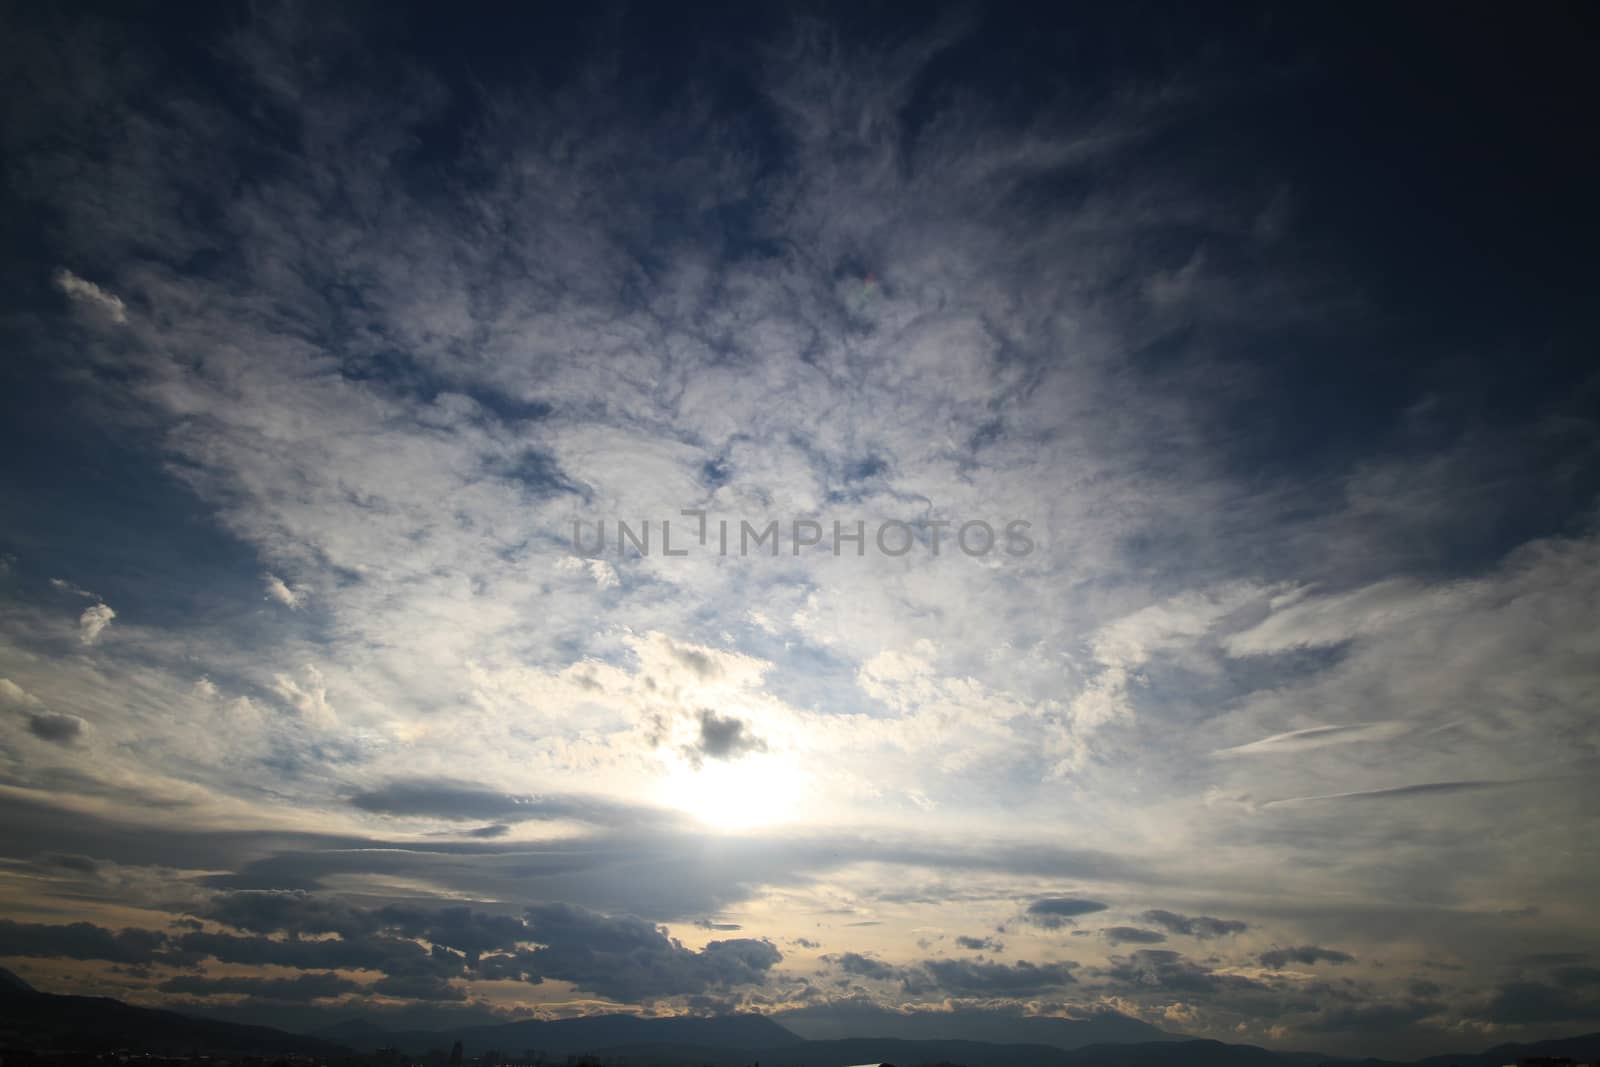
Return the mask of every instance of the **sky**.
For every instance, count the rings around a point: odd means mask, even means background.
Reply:
[[[886,1010],[1134,1017],[1169,1031],[1281,1048],[1411,1056],[1600,1029],[1595,772],[1600,763],[1600,412],[1592,299],[1597,283],[1591,8],[1113,6],[523,6],[513,10],[269,4],[7,6],[0,16],[0,493],[0,964],[41,988],[303,1028],[355,1017],[442,1026],[532,1015]]]

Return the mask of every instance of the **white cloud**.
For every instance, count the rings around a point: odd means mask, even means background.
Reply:
[[[8,678],[0,677],[0,706],[12,710],[30,711],[42,708],[43,704],[39,699]]]
[[[60,591],[88,599],[99,599],[97,595],[67,580],[59,578],[51,578],[50,583],[52,587]]]
[[[620,583],[619,576],[611,563],[602,559],[570,557],[559,559],[556,565],[559,570],[570,572],[586,573],[599,589],[616,588]]]
[[[277,602],[291,609],[297,609],[302,605],[304,594],[300,591],[289,587],[282,579],[270,573],[265,573],[262,579],[267,598]]]
[[[97,603],[84,610],[79,619],[80,641],[87,646],[95,643],[116,616],[116,612],[104,603]]]
[[[92,282],[86,280],[63,268],[57,271],[53,277],[54,285],[75,302],[86,307],[118,324],[124,324],[128,321],[125,306],[120,298]]]
[[[296,710],[307,724],[320,730],[328,730],[339,726],[338,717],[328,699],[328,690],[321,672],[315,666],[307,664],[303,669],[304,683],[300,682],[286,674],[279,674],[274,677],[273,689],[284,702]]]
[[[1277,734],[1248,743],[1217,750],[1215,755],[1236,755],[1298,752],[1325,746],[1395,739],[1413,729],[1400,721],[1343,725],[1323,725],[1308,727]]]

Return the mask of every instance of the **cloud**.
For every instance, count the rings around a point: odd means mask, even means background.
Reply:
[[[768,751],[763,740],[751,734],[746,723],[735,717],[718,715],[709,709],[701,709],[698,714],[698,737],[695,742],[684,747],[683,753],[692,766],[700,766],[704,759],[733,760],[747,754]]]
[[[464,1002],[467,998],[466,990],[437,975],[419,974],[385,976],[371,985],[371,991],[381,995],[427,1002]]]
[[[590,558],[566,557],[558,561],[557,566],[560,570],[587,574],[598,589],[609,589],[620,586],[620,579],[614,566],[606,560]]]
[[[1112,945],[1119,945],[1125,943],[1141,943],[1146,944],[1166,942],[1166,935],[1158,931],[1126,926],[1104,927],[1099,932],[1102,938]]]
[[[30,733],[43,740],[58,744],[69,745],[85,734],[89,726],[83,719],[69,714],[45,712],[28,715],[28,728]]]
[[[1194,995],[1257,990],[1262,988],[1260,983],[1243,976],[1218,972],[1175,951],[1163,949],[1139,949],[1126,956],[1113,956],[1107,965],[1095,970],[1095,974],[1135,993],[1163,992]]]
[[[843,973],[876,980],[894,980],[902,974],[901,968],[856,952],[847,952],[823,958],[828,962],[832,962]]]
[[[699,950],[690,950],[655,925],[630,916],[606,916],[565,904],[536,905],[521,915],[495,915],[464,906],[428,907],[395,904],[377,908],[359,908],[307,893],[243,893],[220,894],[204,911],[213,920],[250,933],[191,930],[177,934],[135,929],[113,931],[87,923],[55,925],[0,921],[0,955],[190,966],[207,958],[229,964],[288,967],[312,973],[289,979],[178,977],[164,991],[202,996],[237,994],[284,1000],[315,999],[350,991],[350,986],[330,981],[327,971],[376,970],[384,976],[372,991],[430,1000],[462,1000],[465,994],[450,982],[470,976],[537,983],[551,977],[626,1003],[763,983],[783,955],[765,938],[713,940]]]
[[[79,619],[80,639],[83,644],[88,645],[94,644],[111,623],[117,613],[105,603],[97,603],[85,609]]]
[[[51,578],[50,583],[52,587],[62,592],[88,599],[99,600],[97,595],[67,580],[59,578]]]
[[[34,711],[43,708],[43,702],[8,678],[0,677],[0,708],[12,711]]]
[[[1494,1023],[1520,1025],[1600,1019],[1600,998],[1585,996],[1574,990],[1534,981],[1512,981],[1499,986],[1489,998],[1474,1008],[1474,1016]]]
[[[780,952],[767,940],[747,938],[712,941],[699,951],[690,950],[652,924],[630,917],[605,917],[567,904],[538,905],[526,911],[530,939],[540,945],[525,956],[533,974],[562,980],[623,1002],[695,993],[763,982],[768,972],[783,958]]]
[[[1273,735],[1250,743],[1216,750],[1213,755],[1239,755],[1285,753],[1304,751],[1329,745],[1388,740],[1401,736],[1411,729],[1407,724],[1396,722],[1316,726]]]
[[[305,1003],[319,999],[333,998],[362,989],[360,984],[332,972],[307,972],[291,978],[260,978],[235,976],[212,978],[202,975],[178,975],[164,981],[158,987],[162,992],[206,997],[242,995],[278,1001]]]
[[[1329,801],[1354,801],[1375,800],[1444,794],[1463,793],[1503,788],[1520,784],[1516,781],[1498,780],[1478,780],[1423,783],[1356,791],[1287,798],[1266,802],[1261,807],[1267,808],[1306,804]]]
[[[0,677],[0,709],[20,713],[25,717],[28,732],[42,740],[65,746],[71,745],[88,731],[89,725],[85,720],[75,715],[50,712],[39,699],[8,678]]]
[[[282,579],[270,573],[262,575],[263,584],[267,598],[291,609],[297,609],[303,605],[303,593],[288,586]]]
[[[1372,1035],[1409,1028],[1421,1020],[1441,1013],[1445,1006],[1436,1001],[1420,999],[1400,1002],[1384,1002],[1327,1008],[1318,1013],[1314,1018],[1298,1021],[1295,1028],[1310,1033],[1330,1033],[1349,1032],[1370,1040]]]
[[[1036,964],[1026,961],[1008,964],[968,960],[926,960],[916,969],[904,973],[902,978],[907,992],[917,996],[937,992],[958,996],[987,997],[1029,997],[1075,984],[1072,972],[1078,964],[1070,962]]]
[[[1145,921],[1157,924],[1171,932],[1203,939],[1213,939],[1245,931],[1248,927],[1245,922],[1237,920],[1226,920],[1203,916],[1188,916],[1161,909],[1152,909],[1142,913],[1140,917]]]
[[[1003,951],[1004,945],[996,939],[984,937],[977,937],[965,935],[960,935],[955,938],[957,946],[974,951],[981,951],[998,952]]]
[[[500,820],[512,823],[539,820],[571,819],[603,825],[622,825],[668,821],[673,817],[656,809],[616,802],[602,797],[577,794],[561,795],[517,795],[441,781],[397,781],[350,797],[350,804],[363,811],[392,816],[423,817],[454,821]]]
[[[876,981],[898,983],[904,993],[913,996],[925,996],[938,993],[955,996],[994,997],[1031,996],[1075,984],[1073,973],[1078,965],[1071,961],[1041,964],[1024,961],[1009,964],[973,959],[930,959],[908,964],[895,964],[854,952],[846,952],[822,957],[845,974]]]
[[[140,964],[157,962],[167,945],[167,936],[159,932],[134,928],[112,930],[86,922],[57,925],[19,922],[0,918],[0,956],[108,961],[117,963]]]
[[[1555,969],[1552,974],[1557,983],[1567,988],[1577,988],[1600,985],[1600,968],[1589,966],[1563,966]]]
[[[1057,929],[1073,925],[1072,918],[1105,910],[1109,905],[1088,899],[1073,897],[1040,898],[1029,905],[1023,916],[1026,921],[1046,929]]]
[[[1311,965],[1321,962],[1340,964],[1352,962],[1354,957],[1342,951],[1310,945],[1297,946],[1299,947],[1276,948],[1259,953],[1258,958],[1263,965],[1275,970],[1283,968],[1291,963]]]
[[[331,730],[339,726],[339,718],[328,697],[328,690],[322,672],[313,665],[308,664],[303,667],[303,683],[286,674],[278,674],[273,677],[272,690],[286,704],[295,709],[306,724],[316,729]]]
[[[63,268],[57,271],[52,279],[57,288],[77,304],[86,307],[120,325],[127,322],[126,307],[119,297]]]

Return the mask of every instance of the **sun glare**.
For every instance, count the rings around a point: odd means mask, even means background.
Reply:
[[[752,755],[735,761],[705,760],[698,767],[686,762],[675,763],[663,784],[663,799],[669,805],[684,811],[710,826],[726,830],[750,829],[789,821],[794,816],[803,792],[804,775],[792,762],[776,756]]]

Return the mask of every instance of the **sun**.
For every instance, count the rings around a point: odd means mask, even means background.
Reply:
[[[675,761],[663,782],[663,801],[708,825],[723,830],[746,830],[790,822],[797,812],[804,789],[804,775],[791,760],[775,755],[753,754],[733,761],[706,759],[696,766],[686,761]]]

